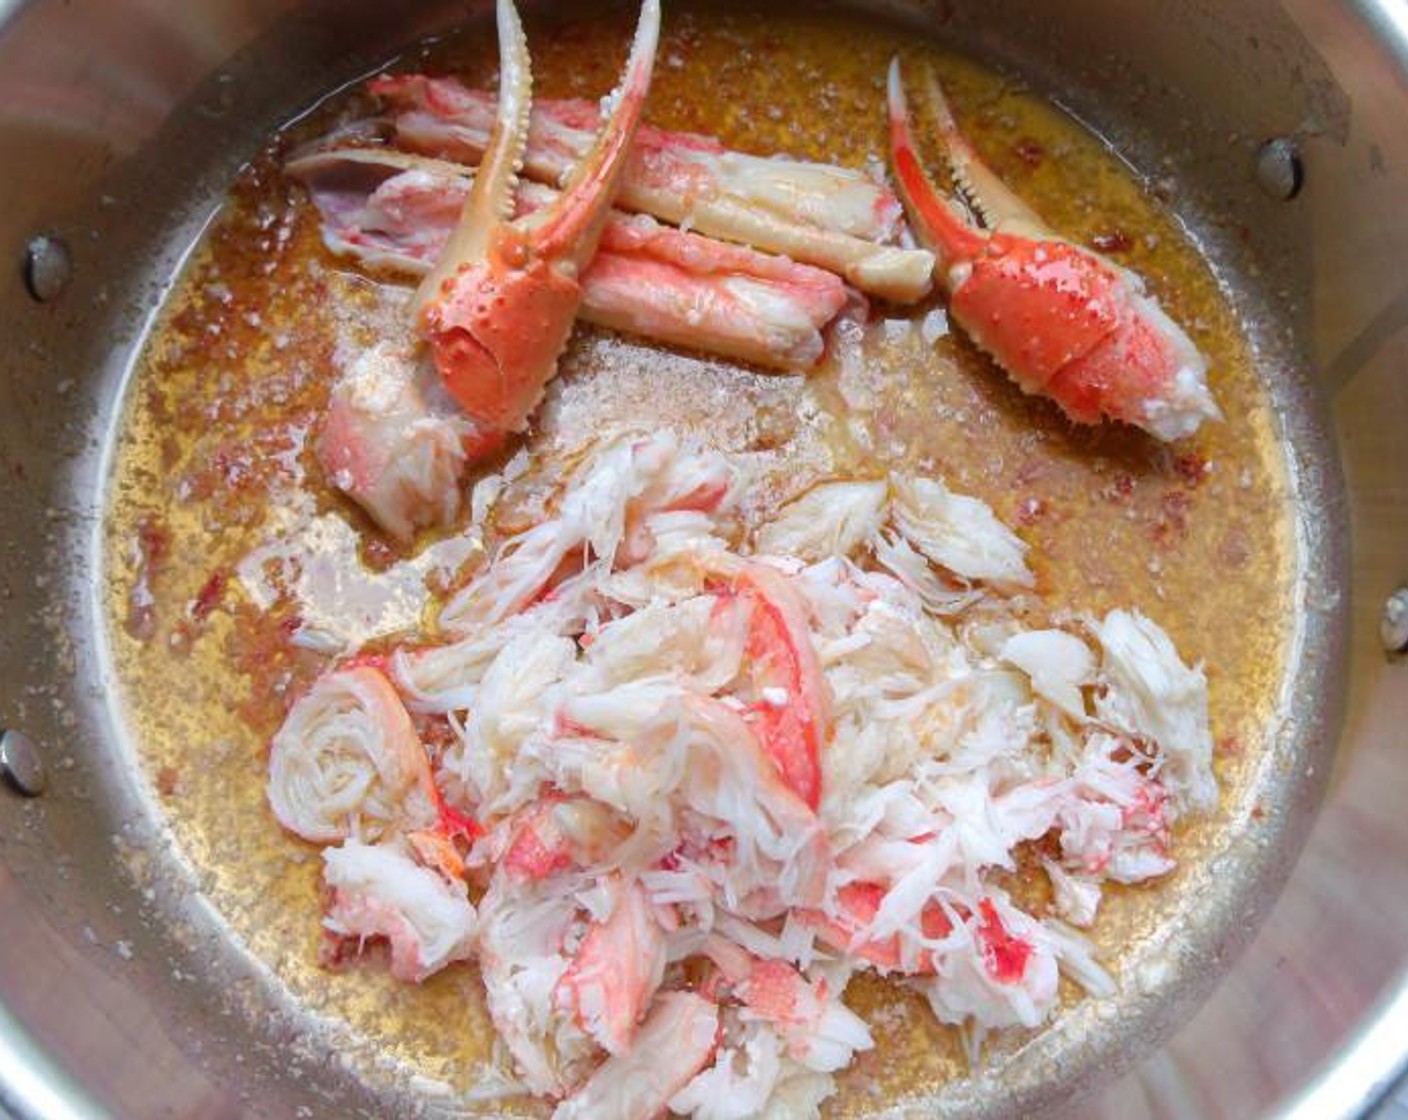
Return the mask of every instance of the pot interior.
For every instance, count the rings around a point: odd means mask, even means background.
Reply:
[[[297,999],[268,955],[250,951],[250,930],[220,908],[214,865],[171,830],[166,807],[142,756],[105,626],[104,516],[126,393],[158,308],[241,163],[255,156],[273,129],[314,108],[323,96],[464,17],[460,9],[428,7],[407,23],[368,5],[332,13],[313,7],[248,24],[228,13],[212,43],[187,28],[152,61],[127,56],[126,36],[115,31],[116,53],[133,71],[148,63],[168,80],[161,111],[137,98],[116,102],[117,122],[99,131],[39,129],[37,112],[14,124],[15,139],[80,169],[67,193],[51,192],[39,173],[17,186],[8,239],[49,227],[69,246],[73,278],[46,304],[17,289],[0,310],[7,336],[29,340],[14,357],[0,434],[13,478],[13,524],[30,527],[30,546],[0,553],[0,572],[15,601],[3,712],[40,744],[51,773],[51,791],[0,813],[0,889],[24,900],[0,920],[0,996],[39,1043],[61,1055],[83,1088],[119,1112],[146,1113],[158,1098],[171,1110],[433,1112],[447,1105],[426,1082],[426,1067]],[[1347,516],[1313,368],[1312,255],[1293,202],[1270,201],[1251,175],[1261,140],[1310,111],[1332,137],[1347,112],[1339,88],[1291,22],[1275,9],[1195,30],[1168,10],[1168,35],[1136,65],[1127,51],[1111,51],[1129,17],[1092,11],[1040,29],[1018,3],[973,10],[943,5],[870,5],[865,15],[904,36],[930,36],[1048,98],[1094,130],[1151,182],[1214,270],[1266,389],[1270,438],[1278,439],[1289,520],[1284,629],[1271,644],[1285,654],[1256,761],[1247,763],[1235,809],[1178,892],[1179,921],[1147,940],[1118,997],[1065,1012],[1061,1026],[922,1102],[967,1116],[1025,1113],[1087,1093],[1149,1050],[1197,1006],[1256,928],[1299,850],[1328,774],[1342,685]],[[12,29],[65,58],[64,19],[40,7]],[[1270,55],[1301,67],[1299,79],[1259,85]],[[23,961],[64,961],[42,986],[21,980]],[[1220,56],[1214,46],[1233,32],[1257,63]],[[106,1020],[134,1024],[118,1043],[92,1025]],[[116,1066],[102,1060],[116,1046],[145,1060]],[[1224,97],[1211,75],[1257,98]]]

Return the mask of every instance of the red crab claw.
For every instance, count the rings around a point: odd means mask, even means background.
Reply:
[[[622,84],[612,99],[615,107],[553,204],[512,221],[514,187],[527,141],[532,81],[525,38],[512,0],[498,0],[497,14],[501,59],[500,91],[493,134],[472,190],[444,252],[419,289],[415,303],[418,323],[446,389],[479,426],[502,434],[522,430],[540,400],[572,328],[582,296],[579,277],[594,256],[647,97],[660,23],[659,0],[645,0]]]
[[[933,186],[917,156],[897,58],[889,70],[888,97],[891,156],[903,203],[918,237],[936,253],[935,278],[949,295],[951,316],[1026,392],[1046,396],[1078,423],[1096,423],[1103,417],[1134,424],[1167,441],[1190,435],[1204,419],[1221,417],[1206,385],[1207,363],[1189,337],[1164,313],[1137,275],[1053,233],[982,161],[957,126],[936,79],[929,74],[929,94],[955,183],[987,228],[978,225]]]

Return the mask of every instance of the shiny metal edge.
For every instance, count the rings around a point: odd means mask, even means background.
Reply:
[[[1350,1119],[1365,1115],[1382,1101],[1408,1069],[1408,1054],[1403,1045],[1408,1032],[1408,979],[1383,1003],[1374,1020],[1361,1029],[1343,1053],[1314,1079],[1297,1100],[1279,1113],[1278,1120],[1325,1120],[1332,1117]]]
[[[13,1016],[0,1004],[0,1069],[5,1073],[0,1079],[0,1117],[11,1117],[15,1120],[101,1120],[109,1114],[80,1088],[76,1081],[36,1044]]]
[[[0,1120],[112,1120],[115,1114],[92,1095],[70,1068],[60,1063],[0,1001]],[[35,0],[0,0],[0,39],[10,33],[23,14],[34,5]]]

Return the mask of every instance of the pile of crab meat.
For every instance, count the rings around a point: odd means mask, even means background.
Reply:
[[[501,538],[469,582],[443,604],[435,637],[334,665],[294,705],[271,747],[269,802],[285,828],[324,847],[325,929],[347,949],[385,940],[393,975],[414,983],[460,961],[477,961],[490,1013],[520,1089],[556,1102],[555,1116],[625,1119],[676,1113],[715,1120],[810,1117],[835,1089],[833,1075],[874,1044],[869,1026],[841,1000],[850,976],[863,969],[898,979],[972,1039],[1005,1027],[1036,1028],[1052,1015],[1062,972],[1095,995],[1114,988],[1078,929],[1095,921],[1105,882],[1140,883],[1171,871],[1170,825],[1216,805],[1204,673],[1186,665],[1156,623],[1124,609],[1045,625],[1022,543],[984,504],[919,475],[823,482],[768,515],[746,461],[664,431],[604,437],[576,455],[530,529]],[[1029,913],[997,882],[1019,867],[1049,876],[1052,901]],[[491,522],[505,479],[481,480],[472,499],[478,527]]]

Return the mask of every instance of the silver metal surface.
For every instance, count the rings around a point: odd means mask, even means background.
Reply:
[[[58,296],[67,285],[72,275],[72,259],[70,251],[62,239],[48,235],[38,235],[31,240],[26,248],[23,270],[26,287],[35,300],[46,302]]]
[[[1293,139],[1282,137],[1265,142],[1257,153],[1255,171],[1257,183],[1269,197],[1282,201],[1288,201],[1298,194],[1303,184],[1304,171],[1297,143]]]
[[[1381,617],[1379,630],[1380,640],[1385,650],[1390,653],[1399,653],[1408,652],[1408,587],[1396,589],[1390,596],[1385,603]]]
[[[47,786],[47,775],[38,746],[27,736],[16,730],[0,730],[0,778],[7,782],[13,790],[25,796],[34,797],[43,793]]]
[[[1180,212],[1232,289],[1267,370],[1290,445],[1292,489],[1302,505],[1299,645],[1270,780],[1285,798],[1268,808],[1268,830],[1206,899],[1212,920],[1181,951],[1176,992],[1157,987],[1090,1051],[1055,1054],[1067,1066],[1044,1093],[1026,1086],[975,1105],[972,1112],[1055,1110],[1086,1117],[1355,1116],[1374,1102],[1408,1056],[1403,988],[1408,979],[1408,820],[1401,734],[1408,721],[1408,664],[1384,658],[1377,635],[1381,606],[1408,574],[1408,449],[1399,436],[1408,417],[1408,275],[1408,11],[1399,0],[1252,0],[1224,6],[1201,0],[1099,0],[1038,10],[1019,0],[941,3],[873,4],[1020,72],[1126,150],[1135,166],[1166,170]],[[163,286],[230,176],[276,124],[420,35],[466,16],[462,4],[426,3],[406,12],[375,3],[209,0],[36,0],[15,10],[0,35],[0,145],[25,155],[0,170],[0,253],[18,262],[34,229],[51,230],[71,246],[76,272],[62,299],[36,304],[17,273],[1,286],[0,469],[9,527],[23,526],[35,549],[0,551],[4,614],[0,719],[68,752],[50,762],[63,776],[42,800],[0,797],[0,1104],[23,1116],[187,1116],[385,1115],[403,1102],[359,1081],[204,902],[197,877],[167,842],[145,788],[133,775],[96,629],[92,583],[104,455],[132,350]],[[1295,135],[1306,167],[1305,187],[1291,202],[1269,202],[1252,171],[1263,138]],[[1057,1097],[1092,1089],[1078,1104]]]

